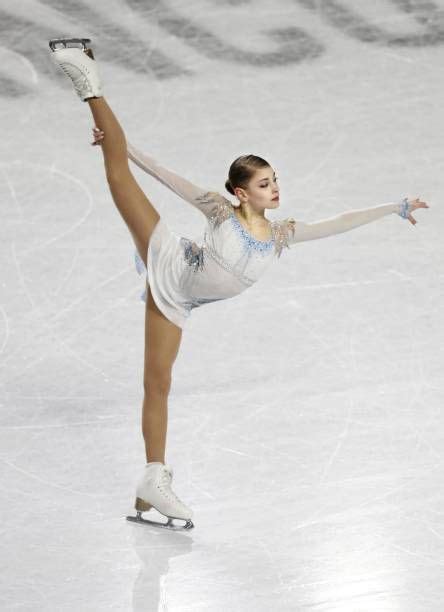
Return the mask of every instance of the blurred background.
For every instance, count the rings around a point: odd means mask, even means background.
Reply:
[[[1,551],[0,607],[4,610],[256,611],[441,611],[443,596],[443,340],[442,141],[444,0],[305,0],[87,1],[20,0],[0,9],[0,423]],[[224,188],[230,164],[240,154],[253,153],[265,158],[278,173],[281,207],[266,213],[270,220],[292,217],[309,223],[351,210],[418,196],[431,207],[413,212],[417,226],[393,214],[345,233],[291,246],[256,285],[238,297],[194,309],[188,319],[175,365],[169,405],[167,461],[174,469],[173,489],[194,511],[195,529],[183,534],[129,523],[124,517],[132,512],[136,486],[146,458],[140,424],[143,393],[144,281],[135,270],[133,241],[109,194],[100,148],[91,146],[93,119],[64,74],[50,62],[48,39],[63,36],[90,37],[106,95],[130,142],[188,180],[232,198]],[[201,240],[206,221],[203,214],[132,165],[142,187],[175,234]]]

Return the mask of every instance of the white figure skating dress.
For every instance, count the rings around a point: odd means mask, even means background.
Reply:
[[[380,204],[369,208],[344,212],[334,217],[312,223],[307,223],[290,218],[271,222],[270,240],[264,241],[256,239],[244,229],[235,215],[232,203],[220,193],[200,188],[161,165],[152,157],[140,151],[127,142],[129,159],[178,195],[201,211],[207,219],[203,240],[194,241],[174,234],[162,218],[158,222],[150,238],[147,256],[148,271],[137,250],[134,251],[137,272],[145,275],[157,306],[168,319],[183,329],[192,309],[207,303],[230,298],[239,294],[255,283],[276,257],[280,257],[283,250],[298,242],[321,238],[347,231],[395,212],[405,218],[408,202]],[[147,288],[140,297],[144,302],[147,298]]]

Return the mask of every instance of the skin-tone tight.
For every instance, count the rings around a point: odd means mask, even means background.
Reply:
[[[183,330],[171,322],[162,314],[155,303],[147,282],[147,299],[145,313],[144,392],[142,411],[142,432],[144,437],[147,463],[157,461],[165,463],[165,453],[168,413],[168,400],[171,384],[173,364],[178,353]],[[146,265],[149,240],[156,225],[160,218],[159,214],[139,186],[129,168],[126,140],[122,128],[104,97],[87,99],[95,124],[105,134],[101,144],[104,160],[107,181],[114,201],[118,210],[128,227],[140,256]]]

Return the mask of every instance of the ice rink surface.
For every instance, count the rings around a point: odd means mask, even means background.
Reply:
[[[0,609],[6,611],[281,612],[441,612],[444,606],[443,363],[443,129],[444,1],[376,0],[285,0],[105,1],[21,0],[1,6],[0,91],[1,406],[0,435],[1,536]],[[140,422],[143,394],[144,319],[143,280],[135,271],[132,238],[109,194],[100,148],[90,146],[92,118],[64,75],[50,62],[48,40],[62,35],[91,37],[104,82],[105,94],[132,143],[187,179],[231,197],[224,188],[230,163],[241,154],[254,153],[268,160],[279,176],[281,207],[266,213],[270,220],[292,217],[308,222],[410,196],[421,197],[431,209],[414,211],[416,226],[394,214],[336,236],[293,245],[261,280],[240,296],[194,309],[188,321],[175,365],[170,399],[166,461],[174,470],[173,489],[194,512],[195,529],[181,533],[128,523],[145,458]],[[197,210],[132,165],[142,187],[175,233],[192,238],[201,236],[206,218]]]

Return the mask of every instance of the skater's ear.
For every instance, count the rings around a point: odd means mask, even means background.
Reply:
[[[247,199],[247,195],[246,190],[240,187],[236,187],[234,190],[234,194],[240,201],[241,202]]]

